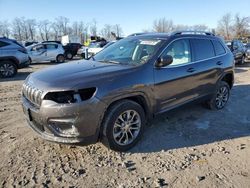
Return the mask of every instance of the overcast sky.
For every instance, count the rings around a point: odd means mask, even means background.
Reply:
[[[170,19],[176,24],[194,25],[195,24],[204,24],[211,28],[216,27],[218,19],[225,13],[230,12],[233,14],[238,13],[243,16],[250,16],[250,0],[170,0],[126,0],[121,1],[117,0],[63,0],[0,0],[0,20],[11,20],[16,17],[34,18],[40,20],[47,19],[52,21],[59,16],[64,16],[69,18],[71,22],[81,20],[85,22],[90,22],[94,19],[96,19],[99,29],[105,24],[120,24],[123,29],[125,35],[136,32],[140,32],[144,29],[148,29],[152,27],[153,20],[163,17]]]

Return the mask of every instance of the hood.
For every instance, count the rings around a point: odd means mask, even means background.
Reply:
[[[98,82],[103,82],[107,80],[111,81],[111,80],[115,79],[115,76],[119,76],[123,73],[129,72],[135,67],[133,66],[107,63],[103,63],[92,61],[80,60],[82,61],[76,61],[72,63],[67,63],[58,65],[41,70],[31,74],[26,81],[35,87],[40,89],[44,91],[61,91],[65,90],[74,89],[78,85],[89,87],[93,87]]]

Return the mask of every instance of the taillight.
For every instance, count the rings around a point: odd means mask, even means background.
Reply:
[[[27,54],[27,50],[24,48],[20,48],[22,49],[17,50],[23,53]]]

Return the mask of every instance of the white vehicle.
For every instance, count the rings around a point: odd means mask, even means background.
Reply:
[[[92,56],[96,54],[105,48],[111,45],[117,41],[111,41],[109,42],[104,45],[102,44],[104,43],[99,42],[91,43],[88,48],[88,56]]]
[[[60,63],[64,62],[65,59],[64,54],[64,50],[61,44],[56,43],[52,42],[44,42],[46,43],[41,43],[29,46],[26,48],[29,56],[32,63],[38,63],[48,61],[55,61]]]
[[[67,45],[69,43],[81,43],[81,38],[78,36],[68,35],[63,36],[61,37],[61,41],[62,45]]]

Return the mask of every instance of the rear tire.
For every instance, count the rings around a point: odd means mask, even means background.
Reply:
[[[56,59],[57,63],[62,63],[66,60],[65,59],[64,55],[60,54],[61,55],[58,55]]]
[[[4,61],[0,62],[0,77],[3,78],[7,78],[14,77],[17,73],[17,68],[16,64],[10,61]]]
[[[143,108],[137,103],[133,101],[129,100],[125,100],[118,102],[111,106],[104,118],[103,123],[103,127],[101,140],[104,145],[109,148],[116,151],[126,151],[133,147],[139,140],[142,136],[146,121],[145,114]]]
[[[213,96],[208,102],[207,100],[208,108],[214,110],[218,110],[223,109],[226,105],[229,99],[230,95],[230,88],[227,82],[223,81],[220,81],[220,83],[218,85],[216,92]]]
[[[66,56],[67,59],[71,60],[73,58],[73,54],[70,52],[66,52],[65,56]]]

